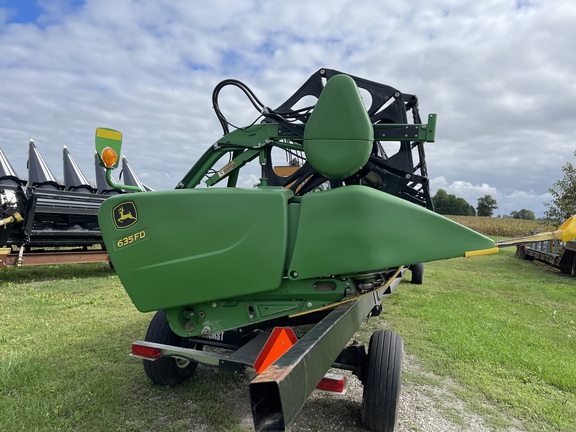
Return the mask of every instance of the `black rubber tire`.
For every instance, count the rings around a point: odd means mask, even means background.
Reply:
[[[517,246],[517,250],[516,255],[517,256],[522,259],[528,261],[533,261],[534,259],[534,257],[530,255],[526,254],[526,246],[524,245],[519,245],[521,246]]]
[[[163,357],[153,361],[143,360],[144,371],[152,382],[159,385],[166,386],[173,386],[181,383],[192,376],[199,364],[195,362],[187,362],[179,359]],[[145,339],[146,341],[175,346],[183,346],[185,339],[174,333],[170,327],[164,310],[159,310],[150,322]],[[196,349],[202,349],[199,345]],[[192,348],[195,346],[185,346]]]
[[[393,432],[397,423],[401,389],[401,373],[403,353],[403,342],[401,336],[391,330],[381,330],[372,334],[369,345],[368,354],[365,367],[363,384],[364,384],[361,418],[363,425],[375,432]]]
[[[415,264],[410,267],[412,275],[411,282],[412,284],[416,284],[420,285],[423,283],[424,269],[424,263],[417,263],[419,264]]]
[[[573,260],[572,269],[571,271],[571,275],[574,277],[576,277],[576,255]]]

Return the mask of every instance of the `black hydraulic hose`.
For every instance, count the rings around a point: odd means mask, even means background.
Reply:
[[[220,91],[225,87],[229,85],[237,87],[242,90],[254,107],[258,110],[260,114],[264,113],[266,109],[262,103],[255,95],[250,88],[240,81],[232,79],[228,79],[219,83],[215,88],[212,95],[212,101],[214,110],[219,121],[222,126],[224,134],[225,135],[229,133],[229,123],[221,111],[219,106],[218,99]]]
[[[282,123],[289,123],[299,121],[305,122],[314,106],[305,107],[285,113],[280,114],[265,106],[256,96],[250,88],[240,81],[233,79],[228,79],[219,83],[214,89],[212,96],[213,107],[225,135],[229,133],[229,123],[221,110],[218,101],[221,90],[225,87],[231,85],[236,87],[243,91],[251,103],[262,116],[275,119]]]

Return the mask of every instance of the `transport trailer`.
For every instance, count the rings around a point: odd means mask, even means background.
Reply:
[[[515,255],[523,259],[539,261],[559,269],[561,273],[569,275],[576,276],[576,216],[572,216],[563,223],[556,231],[548,232],[539,232],[533,233],[529,236],[505,240],[498,242],[499,247],[517,246]]]
[[[22,248],[18,250],[14,250],[11,248],[0,248],[0,268],[14,266],[18,267],[23,266],[35,266],[59,264],[74,264],[104,262],[109,262],[109,257],[107,252],[102,249],[97,250],[84,248],[58,250],[58,251],[42,249],[30,249]]]
[[[382,298],[392,293],[399,284],[406,269],[402,268],[392,273],[386,285],[364,297],[351,299],[332,309],[261,324],[254,329],[250,327],[216,333],[207,337],[181,338],[171,332],[164,311],[158,311],[150,324],[145,341],[133,342],[131,356],[144,359],[144,369],[150,380],[159,385],[176,385],[191,377],[199,364],[217,368],[223,372],[250,373],[253,377],[249,387],[251,408],[256,431],[282,431],[292,421],[311,393],[317,389],[337,393],[345,393],[347,381],[343,375],[326,373],[330,367],[350,371],[362,382],[364,389],[361,413],[363,425],[375,431],[393,431],[396,424],[400,398],[403,345],[401,336],[391,330],[381,330],[372,334],[367,352],[365,345],[355,341],[346,346],[366,317],[380,314]],[[225,354],[215,350],[204,351],[207,347],[225,349]],[[306,333],[296,336],[300,329],[304,329]],[[310,330],[310,323],[316,323]]]
[[[517,245],[516,256],[526,260],[532,260],[544,263],[557,269],[562,273],[567,275],[576,276],[576,241],[563,242],[559,240],[548,240],[544,241],[532,242],[525,245]]]
[[[402,357],[402,338],[387,329],[372,334],[368,348],[350,339],[367,318],[381,314],[383,298],[394,291],[409,268],[414,282],[421,283],[424,262],[455,257],[482,255],[499,251],[493,240],[433,212],[423,143],[435,141],[436,116],[430,113],[426,124],[420,119],[417,97],[384,85],[329,69],[319,69],[278,109],[264,106],[244,83],[227,79],[215,87],[212,103],[224,133],[198,160],[173,190],[123,194],[111,197],[101,204],[97,220],[112,264],[136,308],[142,312],[157,311],[150,324],[144,341],[134,342],[131,355],[144,359],[144,371],[158,385],[175,385],[189,377],[200,363],[233,372],[250,372],[256,375],[250,385],[250,401],[256,431],[284,431],[316,387],[341,391],[344,380],[326,374],[330,367],[351,370],[363,383],[362,423],[376,432],[393,432],[397,421]],[[228,122],[219,107],[219,94],[227,85],[241,89],[258,112],[253,124],[230,131]],[[97,128],[95,147],[110,186],[138,192],[143,188],[116,185],[110,176],[121,156],[122,132],[107,128]],[[256,185],[248,189],[239,188],[240,180],[260,175]],[[227,354],[203,348],[230,348]]]

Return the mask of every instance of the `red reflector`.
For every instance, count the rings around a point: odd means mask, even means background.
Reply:
[[[320,390],[338,393],[344,393],[346,386],[346,378],[341,375],[330,374],[326,374],[319,383],[316,388]]]
[[[132,346],[132,355],[145,358],[151,359],[155,359],[161,357],[161,350],[158,348],[149,347],[140,345],[133,343]]]

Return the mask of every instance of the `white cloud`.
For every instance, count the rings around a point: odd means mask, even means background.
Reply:
[[[505,192],[487,183],[477,184],[459,180],[448,182],[444,176],[440,176],[430,180],[430,185],[432,196],[440,189],[443,189],[450,194],[463,198],[474,207],[478,206],[478,198],[488,195],[492,196],[498,202],[498,209],[494,211],[494,215],[508,215],[513,211],[518,211],[522,209],[527,209],[533,211],[537,217],[542,217],[547,209],[546,203],[549,203],[552,199],[551,195],[547,192],[539,194],[532,190],[514,190],[510,192]]]
[[[21,176],[25,177],[27,140],[32,136],[58,178],[61,165],[61,146],[66,144],[87,176],[92,179],[93,136],[95,128],[103,125],[124,131],[125,151],[133,167],[155,190],[172,188],[210,144],[222,135],[211,107],[211,91],[224,78],[237,78],[247,83],[267,106],[277,107],[320,67],[329,67],[383,83],[419,96],[422,117],[431,112],[438,113],[437,142],[427,145],[428,169],[435,185],[442,175],[452,191],[475,205],[477,197],[487,193],[496,196],[502,212],[526,208],[542,213],[547,191],[561,175],[560,167],[573,158],[576,142],[573,127],[573,108],[576,104],[576,56],[572,56],[576,4],[559,0],[524,2],[493,0],[463,3],[447,0],[406,2],[337,0],[327,4],[297,0],[290,2],[266,2],[258,0],[238,2],[203,2],[201,7],[187,1],[88,0],[83,3],[62,0],[57,2],[41,2],[43,13],[36,22],[13,22],[14,12],[0,7],[0,146]],[[222,99],[228,116],[235,122],[251,122],[257,114],[243,98],[231,92]]]

